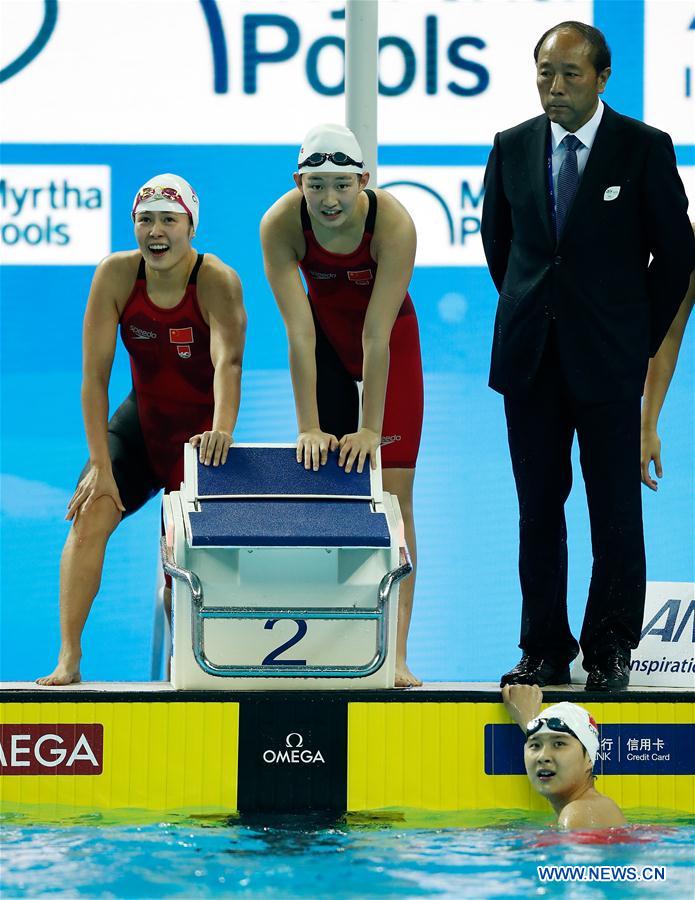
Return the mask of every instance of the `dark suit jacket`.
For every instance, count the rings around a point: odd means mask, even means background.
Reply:
[[[485,174],[485,191],[481,230],[488,266],[500,295],[495,325],[489,386],[504,394],[524,391],[537,370],[552,319],[563,373],[574,397],[583,403],[640,395],[650,354],[656,353],[686,292],[690,272],[695,266],[695,241],[687,216],[687,200],[677,169],[670,136],[606,107],[560,240],[556,242],[548,185],[549,121],[545,114],[496,135]],[[603,199],[606,188],[619,186],[621,191],[613,200]]]

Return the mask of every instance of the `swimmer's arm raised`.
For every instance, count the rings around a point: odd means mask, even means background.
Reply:
[[[526,727],[529,721],[537,717],[540,711],[543,699],[542,691],[538,685],[505,685],[502,689],[502,698],[506,709],[512,719],[522,730],[526,735]]]
[[[273,207],[261,222],[261,239],[263,250],[265,273],[286,326],[289,348],[289,358],[299,434],[297,444],[297,459],[308,468],[318,469],[318,465],[326,462],[328,450],[338,448],[335,436],[322,432],[320,427],[316,391],[317,374],[315,357],[316,335],[312,314],[299,274],[297,253],[281,217]]]
[[[224,464],[232,441],[231,437],[236,425],[240,402],[242,366],[247,320],[243,302],[243,293],[240,280],[236,272],[216,258],[206,256],[206,264],[201,271],[199,282],[199,300],[208,317],[210,328],[210,353],[214,371],[214,410],[212,431],[192,436],[190,441],[193,446],[200,446],[200,459],[205,464]]]
[[[118,509],[125,511],[113,478],[108,447],[108,388],[114,356],[119,316],[117,303],[119,263],[108,257],[97,267],[91,287],[83,323],[83,371],[81,395],[84,425],[89,451],[91,470],[78,487],[69,504],[66,519],[73,519],[78,512],[87,509],[93,501],[104,495],[111,496]]]

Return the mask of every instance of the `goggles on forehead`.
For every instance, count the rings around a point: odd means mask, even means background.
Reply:
[[[329,161],[338,166],[353,166],[363,168],[365,162],[361,161],[356,161],[345,153],[339,151],[334,153],[326,152],[317,152],[313,153],[303,161],[298,164],[298,168],[309,167],[315,168],[321,166],[324,162]]]
[[[132,214],[134,218],[138,207],[141,202],[148,202],[152,200],[165,200],[179,204],[189,216],[192,223],[193,221],[193,214],[184,201],[180,193],[174,187],[158,186],[154,187],[148,186],[142,188],[138,193],[134,205]]]
[[[528,723],[526,734],[528,738],[537,733],[545,724],[552,731],[568,734],[578,740],[577,736],[573,730],[561,719],[556,717],[544,718],[539,717],[532,720]]]

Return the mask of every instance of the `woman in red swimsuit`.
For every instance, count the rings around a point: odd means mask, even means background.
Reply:
[[[416,546],[413,516],[413,483],[423,417],[423,380],[417,320],[408,289],[414,263],[416,244],[415,226],[406,210],[388,192],[365,190],[369,177],[358,142],[350,130],[339,125],[322,125],[311,130],[303,142],[294,179],[297,187],[280,198],[265,215],[261,225],[265,271],[286,325],[298,423],[297,460],[315,471],[326,461],[328,450],[339,449],[339,462],[349,473],[354,465],[361,472],[368,457],[373,468],[377,449],[381,445],[384,489],[397,495],[403,515],[406,540],[415,566]],[[414,574],[401,585],[397,643],[396,686],[410,686],[422,683],[407,669],[406,648],[413,601]],[[362,426],[358,428],[359,408],[357,381],[363,381]],[[301,269],[307,284],[306,293],[299,274]]]
[[[96,269],[84,317],[82,403],[89,457],[65,516],[72,523],[61,560],[60,589],[61,646],[56,669],[37,683],[60,686],[80,681],[81,635],[100,583],[106,543],[122,518],[137,510],[161,490],[178,490],[183,477],[183,444],[188,441],[199,448],[201,462],[214,465],[225,462],[237,418],[246,321],[239,278],[233,270],[211,254],[199,254],[190,244],[198,224],[198,198],[188,183],[177,175],[165,174],[151,179],[137,193],[132,211],[138,250],[110,254]],[[131,363],[133,391],[108,420],[108,387],[119,326]],[[170,591],[165,589],[165,605],[170,606]]]

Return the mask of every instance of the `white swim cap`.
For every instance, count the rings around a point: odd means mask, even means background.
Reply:
[[[358,141],[352,131],[345,126],[334,124],[323,124],[313,127],[306,135],[298,155],[298,171],[299,175],[326,172],[348,174],[352,173],[360,175],[364,173],[364,157]]]
[[[152,211],[167,211],[179,213],[186,212],[189,216],[195,232],[197,230],[199,218],[199,200],[191,185],[183,178],[175,174],[165,173],[154,177],[147,181],[140,189],[135,197],[131,214],[134,221],[137,210],[144,209]]]
[[[579,740],[586,750],[593,765],[595,763],[599,747],[599,734],[596,722],[586,709],[576,704],[568,702],[563,702],[551,706],[542,711],[539,716],[528,722],[526,729],[526,735],[550,733],[570,733]]]

